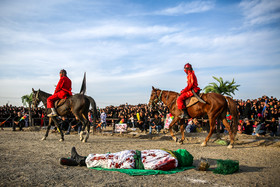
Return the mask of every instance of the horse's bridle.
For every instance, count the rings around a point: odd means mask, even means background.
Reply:
[[[39,90],[38,90],[35,96],[34,106],[35,108],[35,104],[37,107],[37,102],[41,101],[39,99]]]
[[[158,102],[162,102],[161,98],[163,90],[162,92],[162,89],[159,96],[157,96],[157,92],[155,90],[155,93],[157,97],[153,100],[154,104],[157,104]]]

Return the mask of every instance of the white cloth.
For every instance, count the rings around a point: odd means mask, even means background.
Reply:
[[[169,153],[163,150],[155,149],[153,150],[145,150],[141,151],[141,156],[143,165],[146,170],[167,170],[175,168],[178,166],[178,162],[176,158],[175,158]]]
[[[87,158],[86,159],[86,163],[88,168],[91,167],[98,167],[110,169],[114,168],[127,169],[133,169],[135,165],[134,156],[137,153],[133,150],[126,150],[124,151],[119,152],[115,153],[97,154],[89,154]]]
[[[110,169],[116,168],[123,169],[134,169],[135,167],[135,161],[134,156],[137,152],[133,150],[126,150],[119,152],[115,153],[97,154],[89,154],[86,160],[87,167],[98,167]],[[167,170],[175,168],[178,166],[178,162],[176,158],[175,158],[169,153],[165,151],[156,149],[154,150],[145,150],[141,151],[141,157],[143,165],[146,170]]]

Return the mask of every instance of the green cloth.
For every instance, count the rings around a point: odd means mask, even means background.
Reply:
[[[216,174],[222,174],[224,175],[231,174],[238,171],[239,169],[239,163],[238,161],[230,160],[217,160],[217,167],[213,172]]]
[[[89,169],[99,170],[112,171],[116,171],[127,174],[131,176],[147,175],[151,175],[166,174],[172,174],[184,171],[186,170],[195,168],[195,166],[190,166],[188,167],[179,167],[168,171],[156,170],[150,170],[132,169],[114,169],[96,168],[91,168]]]
[[[178,161],[178,167],[187,167],[192,166],[193,162],[193,157],[187,150],[183,149],[179,149],[176,151],[174,151],[174,155],[175,154]]]
[[[227,146],[228,144],[228,142],[223,140],[218,140],[214,142],[217,144]]]
[[[134,155],[135,163],[135,169],[140,169],[144,170],[144,166],[142,162],[141,153],[141,151],[137,150],[136,149],[136,154]]]

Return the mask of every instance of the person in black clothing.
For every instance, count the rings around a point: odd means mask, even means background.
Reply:
[[[82,127],[82,123],[79,121],[77,117],[76,117],[70,122],[67,132],[66,131],[65,135],[69,135],[71,131],[71,127],[72,128],[76,131],[78,131],[79,134],[80,132]]]
[[[145,116],[143,111],[141,111],[140,114],[140,120],[137,121],[138,128],[141,130],[142,133],[145,129],[145,132],[147,132],[147,116]]]
[[[153,133],[152,132],[152,129],[156,129],[157,131],[157,133],[159,133],[163,126],[163,122],[162,121],[160,117],[159,119],[158,113],[155,113],[154,115],[154,119],[151,121],[149,129],[149,134]]]
[[[25,124],[25,122],[22,117],[23,117],[21,113],[22,112],[17,112],[17,116],[15,118],[14,116],[13,123],[13,131],[15,131],[17,126],[18,128],[19,126],[19,130],[22,131],[23,131],[22,127],[23,128]]]
[[[253,127],[248,118],[245,118],[244,121],[245,121],[244,128],[245,128],[244,133],[248,135],[252,135],[253,131]]]
[[[59,121],[60,128],[64,131],[68,131],[69,127],[69,121],[68,120],[64,115],[61,119],[60,123]]]
[[[270,134],[273,138],[273,136],[277,136],[277,132],[278,122],[277,124],[276,120],[274,116],[271,121],[268,125],[268,129],[270,132]]]
[[[244,110],[244,114],[245,118],[246,118],[250,119],[252,111],[251,110],[251,104],[250,100],[247,100]]]

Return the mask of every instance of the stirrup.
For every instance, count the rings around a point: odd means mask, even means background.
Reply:
[[[182,119],[186,118],[186,119],[190,118],[190,117],[187,112],[186,109],[182,109],[183,113],[178,117]]]
[[[54,117],[59,116],[55,113],[51,113],[46,116],[50,117]]]

